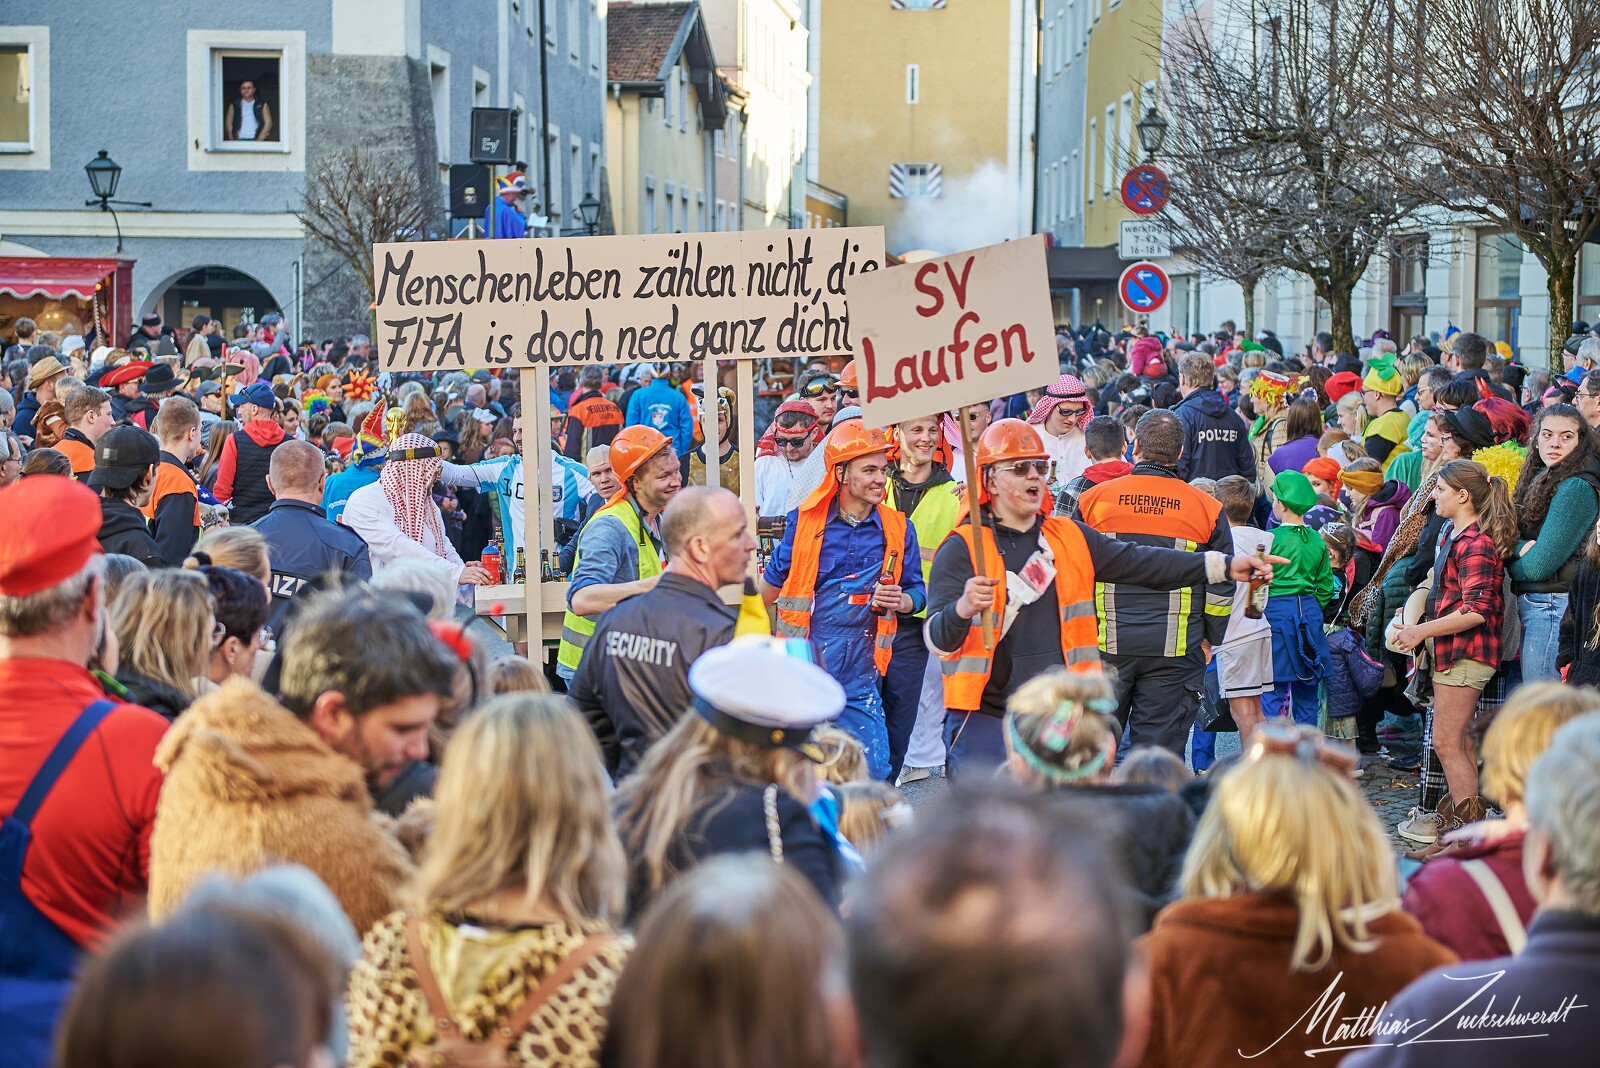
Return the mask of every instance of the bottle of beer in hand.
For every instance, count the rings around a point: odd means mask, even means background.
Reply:
[[[1264,611],[1269,595],[1269,584],[1267,580],[1258,576],[1252,576],[1248,584],[1248,598],[1245,614],[1246,618],[1259,619],[1263,617]],[[1258,556],[1265,557],[1267,552],[1267,546],[1263,544],[1258,546],[1257,552]]]
[[[878,579],[879,584],[893,584],[895,576],[895,567],[899,558],[899,550],[891,550],[889,554],[884,568]],[[891,610],[875,606],[874,613],[880,617],[889,615]]]
[[[525,555],[523,547],[519,546],[516,551],[515,562],[512,580],[514,584],[525,584],[526,580]]]

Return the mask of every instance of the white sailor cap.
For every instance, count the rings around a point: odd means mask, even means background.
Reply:
[[[696,712],[723,733],[766,748],[786,747],[800,750],[809,741],[812,727],[838,717],[845,707],[845,694],[839,683],[822,668],[789,652],[790,641],[756,635],[737,638],[729,644],[707,651],[692,664],[688,677]]]

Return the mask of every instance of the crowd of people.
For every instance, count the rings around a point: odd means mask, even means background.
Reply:
[[[754,526],[740,497],[735,396],[692,365],[621,365],[550,373],[553,550],[527,561],[521,382],[489,371],[384,374],[361,336],[293,346],[279,320],[243,329],[229,345],[205,316],[183,331],[146,320],[120,349],[32,334],[7,350],[0,418],[0,1007],[0,1067],[111,1068],[231,1061],[250,1066],[461,1064],[660,1066],[1218,1065],[1337,1054],[1358,1065],[1439,1064],[1438,1046],[1405,1041],[1425,1018],[1453,1064],[1499,1064],[1506,1050],[1577,1064],[1595,1030],[1578,998],[1600,973],[1600,410],[1600,338],[1576,328],[1561,374],[1528,371],[1471,332],[1338,354],[1325,334],[1297,354],[1231,329],[1193,338],[1062,328],[1059,377],[1045,388],[875,429],[864,424],[853,362],[796,364],[752,430]],[[560,647],[494,657],[471,620],[472,588],[512,580],[565,581]],[[1385,828],[1359,786],[1372,760],[1418,772],[1419,801],[1399,827]],[[1460,977],[1495,973],[1500,1016],[1465,1023]],[[913,817],[903,787],[942,775],[952,782]]]

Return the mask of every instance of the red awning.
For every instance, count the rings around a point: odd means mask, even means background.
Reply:
[[[104,259],[62,257],[0,257],[0,293],[22,298],[41,296],[57,299],[70,295],[86,300],[92,298],[97,286],[117,271],[120,261],[108,258]]]

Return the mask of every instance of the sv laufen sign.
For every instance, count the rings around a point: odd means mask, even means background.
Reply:
[[[388,243],[375,246],[377,345],[382,367],[391,371],[726,358],[845,356],[853,352],[846,288],[851,278],[883,268],[885,247],[882,227],[820,230],[548,239]]]

